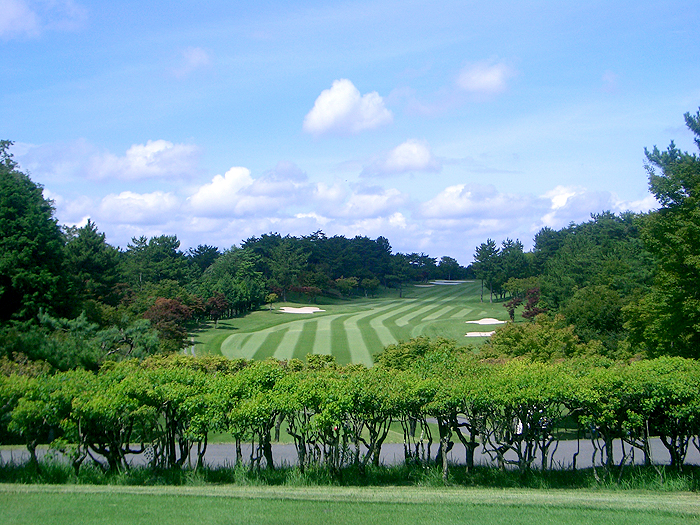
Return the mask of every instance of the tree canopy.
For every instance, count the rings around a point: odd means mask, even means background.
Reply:
[[[12,143],[8,141],[0,141],[0,320],[5,321],[12,319],[25,320],[35,317],[41,308],[54,312],[64,312],[67,305],[66,287],[63,279],[64,239],[54,214],[52,202],[43,198],[42,187],[32,182],[28,176],[20,171],[8,150]]]

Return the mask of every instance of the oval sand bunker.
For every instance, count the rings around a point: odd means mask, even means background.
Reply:
[[[316,307],[282,307],[278,309],[286,313],[301,314],[311,314],[317,312],[322,312],[326,311]]]
[[[493,318],[484,318],[480,320],[470,321],[466,321],[467,324],[490,325],[503,324],[507,323],[505,322],[507,321],[503,321]]]

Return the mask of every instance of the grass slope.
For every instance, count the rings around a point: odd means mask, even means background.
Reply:
[[[559,524],[647,524],[698,523],[700,519],[700,500],[693,494],[640,492],[503,490],[483,489],[424,488],[252,487],[212,486],[194,487],[165,487],[0,485],[0,522],[19,525],[40,523],[63,524],[147,524],[166,523],[173,525],[189,523],[208,524],[342,524],[429,523],[435,525],[459,523],[484,525],[518,523]]]
[[[359,299],[321,306],[325,311],[312,314],[290,314],[277,310],[263,310],[251,313],[244,317],[220,322],[216,328],[212,326],[195,334],[195,350],[197,354],[221,354],[230,358],[264,359],[270,356],[279,359],[304,358],[307,353],[333,354],[339,364],[360,363],[370,366],[373,362],[373,356],[388,345],[422,335],[448,337],[463,343],[479,343],[480,338],[464,338],[467,331],[492,331],[492,326],[466,325],[465,321],[493,317],[504,320],[508,316],[500,301],[480,303],[481,286],[479,282],[468,282],[463,284],[406,287],[403,298],[398,298],[395,291],[390,295],[373,299]],[[301,306],[286,302],[283,306]]]

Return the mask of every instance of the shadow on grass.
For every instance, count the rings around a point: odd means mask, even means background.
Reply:
[[[91,464],[83,465],[78,475],[64,461],[47,456],[36,465],[7,463],[0,465],[0,483],[41,484],[75,484],[153,486],[165,485],[178,486],[220,485],[267,486],[329,486],[362,487],[374,486],[441,487],[445,486],[495,488],[555,489],[601,488],[617,490],[650,490],[659,492],[682,491],[698,491],[700,487],[700,466],[686,466],[682,472],[661,466],[658,471],[652,467],[637,466],[625,468],[622,472],[614,471],[602,476],[602,470],[598,469],[599,480],[592,469],[575,470],[530,471],[523,473],[517,471],[483,467],[476,467],[468,471],[462,466],[452,466],[447,483],[443,482],[441,467],[416,465],[368,466],[363,469],[355,466],[334,470],[323,467],[309,467],[303,473],[298,467],[283,467],[272,470],[251,470],[246,467],[206,467],[198,469],[152,469],[144,467],[135,467],[123,472],[106,473]]]

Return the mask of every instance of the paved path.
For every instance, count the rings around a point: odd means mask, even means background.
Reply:
[[[561,441],[553,455],[553,464],[555,468],[567,469],[573,467],[574,454],[578,453],[576,457],[576,468],[591,468],[593,448],[590,440],[571,441]],[[211,466],[233,466],[235,462],[235,446],[231,444],[210,444],[205,455],[206,463]],[[293,445],[275,444],[273,448],[273,456],[276,466],[295,465],[297,461],[296,451]],[[382,446],[381,462],[386,465],[398,464],[404,461],[403,444],[390,443]],[[27,461],[29,457],[28,452],[23,448],[0,450],[2,462],[20,462]],[[655,464],[670,464],[670,457],[659,439],[655,437],[652,441],[652,454]],[[465,464],[466,452],[462,443],[456,443],[448,456],[451,462],[457,464]],[[485,466],[493,464],[488,455],[483,453],[483,447],[478,447],[474,454],[475,464]],[[700,465],[700,452],[691,444],[686,460],[686,464]],[[618,439],[615,443],[614,457],[617,462],[622,458],[621,444]],[[641,451],[635,448],[633,458],[634,464],[642,464],[644,459]],[[142,456],[131,456],[131,463],[135,465],[146,463]],[[244,462],[250,457],[250,444],[242,446]],[[434,458],[438,449],[437,444],[433,443],[430,456]],[[41,457],[46,453],[46,449],[40,449],[38,453]],[[511,452],[506,458],[516,458]],[[600,453],[596,459],[600,465]],[[538,461],[534,466],[540,465]]]

